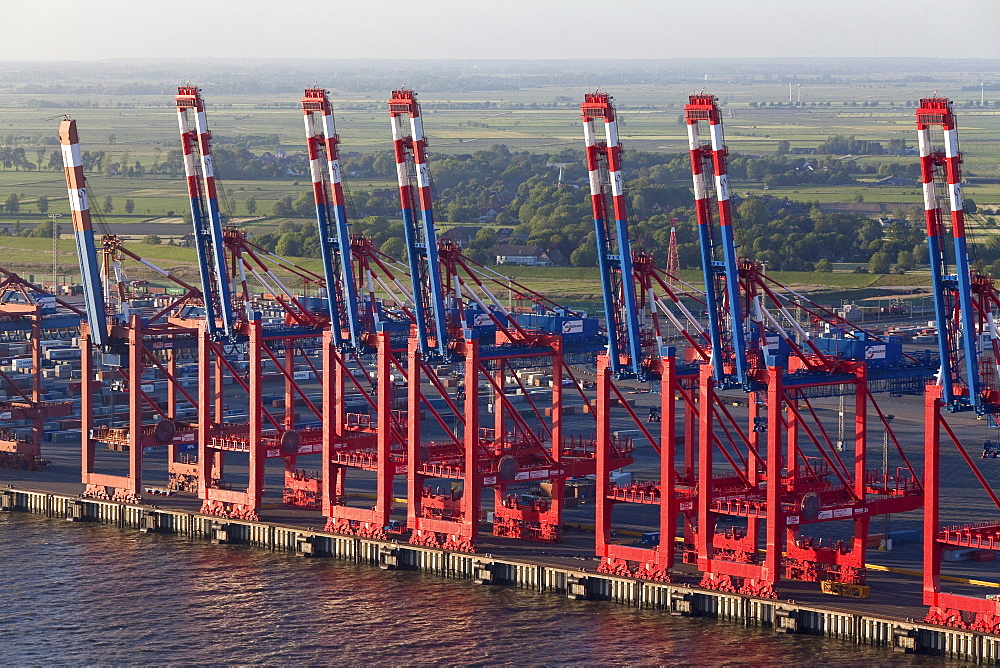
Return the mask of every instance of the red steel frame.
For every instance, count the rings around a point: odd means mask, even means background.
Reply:
[[[324,414],[295,379],[296,364],[301,360],[318,379],[323,371],[299,353],[318,342],[330,319],[309,309],[274,272],[265,258],[308,284],[323,285],[322,278],[251,244],[244,233],[234,228],[226,228],[227,280],[237,283],[238,289],[233,292],[233,304],[244,313],[237,322],[236,333],[241,345],[247,347],[248,371],[242,374],[231,361],[224,342],[215,340],[205,323],[199,329],[199,432],[198,481],[203,513],[235,518],[256,519],[263,499],[265,460],[282,459],[285,471],[285,488],[282,498],[285,504],[320,509],[322,492],[321,481],[296,468],[297,456],[322,453],[323,429],[297,429],[295,404],[302,403],[321,422]],[[264,361],[273,363],[284,384],[283,416],[278,416],[263,405]],[[248,484],[245,490],[227,489],[224,477],[226,452],[239,452],[248,454]],[[284,316],[284,325],[265,328],[257,307],[268,296]],[[230,422],[224,417],[228,406],[247,410],[248,422]],[[273,293],[252,293],[247,277],[251,276]],[[226,382],[237,385],[227,397]]]
[[[1000,551],[1000,522],[990,521],[943,527],[940,522],[941,482],[941,431],[945,432],[994,504],[1000,510],[1000,500],[943,416],[942,387],[928,383],[925,395],[925,453],[923,555],[923,603],[930,608],[924,621],[959,628],[967,628],[988,633],[1000,633],[1000,600],[942,591],[941,578],[943,552],[947,547]]]
[[[190,465],[177,459],[177,446],[194,435],[195,425],[177,420],[177,392],[197,408],[195,401],[180,385],[176,373],[176,350],[192,348],[195,343],[196,328],[171,324],[144,326],[139,315],[132,315],[127,324],[112,326],[111,336],[125,342],[125,349],[121,354],[126,365],[98,375],[89,325],[81,325],[81,422],[83,430],[83,459],[82,480],[87,486],[84,496],[136,502],[141,499],[142,483],[143,449],[166,445],[168,449],[168,472],[171,489],[190,489]],[[128,421],[125,427],[93,426],[96,391],[113,378],[124,383],[123,387],[128,388]],[[121,476],[98,473],[95,468],[96,448],[101,443],[109,449],[128,452],[129,475]],[[168,404],[166,409],[141,389],[143,370],[152,367],[160,368],[168,382]]]
[[[0,401],[0,422],[29,420],[33,423],[30,439],[19,438],[12,432],[0,431],[0,467],[39,470],[46,464],[41,458],[44,422],[72,414],[72,402],[42,402],[42,354],[41,343],[43,332],[49,329],[42,311],[41,296],[48,294],[39,286],[33,285],[16,274],[0,269],[0,328],[10,332],[9,324],[15,324],[14,330],[25,332],[31,352],[31,389],[27,392],[21,388],[4,372],[0,370],[0,380],[11,398]],[[76,316],[84,315],[78,309],[52,296],[52,307],[57,304]],[[18,301],[9,298],[15,295],[19,297]]]
[[[394,409],[392,375],[398,372],[398,353],[393,350],[389,331],[380,329],[376,334],[375,397],[369,396],[356,372],[351,372],[350,363],[351,356],[337,349],[331,332],[325,333],[323,344],[323,412],[325,416],[323,437],[322,504],[323,514],[327,517],[326,530],[345,534],[386,539],[393,507],[393,483],[395,476],[406,472],[404,442],[406,412]],[[347,471],[351,468],[376,472],[376,501],[373,507],[358,508],[346,505],[345,484]],[[367,414],[348,414],[345,405],[350,390],[364,398],[376,416],[374,420]],[[353,355],[356,366],[363,370],[359,359]]]
[[[655,369],[660,379],[659,436],[655,436],[642,425],[631,409],[627,409],[660,458],[659,481],[636,481],[627,486],[611,485],[609,473],[631,462],[623,456],[611,432],[611,419],[614,393],[622,406],[627,406],[621,393],[614,384],[612,369],[607,355],[599,355],[597,363],[597,457],[595,499],[595,550],[601,561],[598,571],[669,583],[675,559],[676,546],[673,540],[685,491],[690,489],[690,481],[678,475],[676,468],[678,452],[676,398],[688,393],[678,375],[675,348],[666,347]],[[620,503],[659,505],[659,543],[652,548],[615,544],[611,539],[613,506]],[[694,453],[686,449],[684,454],[689,457]],[[681,443],[690,444],[694,441],[686,439]]]
[[[464,396],[450,397],[420,352],[419,339],[411,336],[408,353],[407,376],[408,397],[407,470],[408,525],[411,543],[470,552],[475,551],[484,489],[494,488],[494,535],[546,542],[561,542],[562,500],[566,478],[590,474],[597,470],[596,442],[564,437],[562,380],[568,369],[562,358],[559,335],[537,335],[535,351],[506,352],[503,345],[491,346],[485,353],[474,329],[466,331],[464,340],[452,343],[461,360]],[[545,410],[551,420],[543,420],[539,404],[531,402],[532,419],[522,416],[506,395],[504,377],[511,371],[510,360],[536,358],[538,366],[552,365],[551,403]],[[448,403],[462,433],[450,443],[425,442],[421,433],[421,408],[427,408],[439,425],[445,423],[441,415],[431,407],[421,383],[425,377]],[[551,482],[551,500],[524,504],[508,493],[507,486],[525,481]],[[461,481],[462,491],[442,494],[427,486],[434,480]],[[631,463],[630,446],[614,448],[613,465],[617,469]],[[488,402],[480,387],[492,394],[493,427],[483,427],[481,413]],[[498,344],[517,344],[516,332],[497,332]],[[537,424],[541,434],[531,427]]]

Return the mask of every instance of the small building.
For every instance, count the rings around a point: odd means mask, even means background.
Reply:
[[[551,266],[553,262],[542,249],[532,245],[507,245],[503,246],[498,246],[496,250],[496,265],[546,266]]]

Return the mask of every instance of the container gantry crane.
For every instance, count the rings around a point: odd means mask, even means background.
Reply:
[[[198,483],[205,514],[256,519],[263,497],[266,459],[283,459],[285,471],[285,503],[319,507],[320,481],[295,467],[299,455],[318,454],[322,448],[322,412],[296,377],[297,364],[307,368],[302,372],[310,378],[320,373],[307,354],[316,348],[331,323],[327,308],[294,293],[290,280],[319,289],[326,287],[322,277],[253,244],[246,233],[232,226],[224,227],[218,203],[215,172],[211,155],[211,136],[200,91],[196,86],[182,86],[175,97],[204,298],[204,319],[199,337]],[[246,490],[228,489],[222,475],[227,452],[247,455],[249,474]],[[284,408],[282,417],[264,406],[264,364],[274,365],[285,388],[283,400],[271,400]],[[294,407],[300,401],[314,416],[318,426],[298,429]],[[237,389],[226,392],[226,384],[237,385]],[[275,322],[264,323],[265,311]],[[194,113],[194,131],[188,116]]]
[[[698,387],[697,517],[693,536],[685,536],[687,560],[697,563],[704,587],[774,598],[780,579],[817,581],[830,590],[865,593],[865,556],[870,519],[876,515],[911,510],[920,506],[922,493],[916,473],[872,392],[915,387],[934,367],[928,356],[903,355],[900,342],[880,339],[856,328],[768,279],[754,262],[736,257],[721,116],[713,95],[692,95],[686,110],[711,343],[711,363],[701,369]],[[850,457],[841,456],[815,408],[815,398],[853,395],[855,428]],[[867,469],[867,434],[870,411],[875,413],[903,462],[896,475]],[[844,519],[851,523],[848,541],[829,546],[802,533],[807,525]],[[720,393],[729,388],[748,392],[746,428],[740,426]],[[847,330],[847,336],[816,337],[798,322],[791,310],[802,310],[831,332]],[[713,228],[707,170],[712,169],[720,229]],[[712,143],[701,145],[697,124],[708,122]],[[726,475],[715,470],[718,454],[727,462]]]
[[[139,500],[142,489],[143,450],[164,445],[168,446],[168,475],[180,480],[186,479],[188,472],[183,462],[177,460],[177,445],[193,435],[195,426],[177,419],[177,395],[181,394],[194,408],[195,400],[180,386],[176,364],[177,352],[196,348],[196,324],[175,319],[184,305],[201,299],[197,289],[124,248],[120,237],[104,234],[101,244],[102,263],[98,258],[75,120],[67,119],[61,123],[59,132],[85,300],[87,322],[81,325],[81,379],[82,481],[87,485],[84,495],[128,501]],[[123,278],[122,262],[126,256],[135,260],[181,288],[182,295],[148,312],[136,306]],[[115,426],[116,416],[112,415],[108,424],[95,424],[95,412],[103,397],[101,389],[105,384],[115,393],[127,393],[127,426]],[[124,476],[97,472],[97,445],[103,443],[108,449],[128,452],[128,474]],[[168,386],[168,404],[165,408],[143,388],[143,373],[154,370],[166,379]]]
[[[305,89],[302,105],[318,223],[330,324],[323,341],[323,446],[321,470],[321,506],[328,531],[385,539],[393,507],[393,480],[398,473],[406,473],[403,446],[406,429],[402,411],[394,410],[393,379],[401,352],[405,355],[405,342],[396,337],[396,351],[392,347],[393,322],[388,321],[371,288],[363,319],[358,286],[359,277],[372,287],[376,279],[388,289],[389,282],[406,292],[366,239],[350,237],[339,157],[339,143],[327,90],[320,88]],[[347,476],[349,471],[375,473],[376,503],[358,507],[347,505]],[[364,412],[347,412],[348,397],[361,398]],[[362,358],[375,354],[375,370],[370,375]],[[395,331],[408,332],[410,323],[408,318],[403,329],[396,325]]]
[[[1000,603],[992,598],[948,591],[942,589],[942,562],[945,548],[1000,551],[1000,524],[996,520],[942,527],[942,483],[945,473],[942,463],[942,431],[950,440],[991,503],[1000,509],[1000,498],[969,454],[943,413],[974,412],[996,426],[1000,408],[1000,386],[997,366],[1000,362],[1000,338],[994,318],[1000,307],[1000,296],[991,278],[971,271],[966,240],[960,166],[962,161],[954,112],[948,98],[934,97],[921,99],[916,115],[928,245],[936,313],[940,368],[936,381],[925,387],[924,512],[923,543],[923,602],[930,607],[925,621],[991,633],[1000,633]],[[932,132],[940,131],[943,149],[932,140]],[[948,218],[943,212],[942,192],[947,192]],[[958,474],[951,470],[947,478],[958,481]]]
[[[622,152],[618,132],[618,117],[610,95],[598,92],[586,94],[581,108],[595,228],[598,261],[606,316],[607,346],[597,361],[596,421],[597,460],[595,494],[596,553],[601,559],[599,571],[668,582],[674,558],[674,535],[678,514],[681,481],[675,471],[677,430],[675,395],[691,392],[698,367],[677,360],[674,346],[664,346],[657,310],[664,304],[656,292],[663,288],[669,295],[668,300],[687,309],[662,272],[656,268],[651,257],[632,252],[629,235],[628,206],[622,169]],[[626,460],[611,429],[613,416],[625,412],[645,441],[649,443],[659,460],[659,479],[626,485],[611,484],[610,473]],[[664,539],[656,545],[640,546],[621,545],[611,539],[613,508],[625,503],[658,506],[658,526]],[[643,422],[630,405],[619,384],[644,380],[659,384],[661,404],[650,415],[659,420],[659,429]],[[687,334],[686,327],[674,318],[679,331]],[[696,327],[701,327],[689,311],[684,310]],[[599,140],[598,124],[603,126],[604,141]],[[664,307],[663,315],[673,319],[673,313]],[[682,438],[692,449],[693,440]]]

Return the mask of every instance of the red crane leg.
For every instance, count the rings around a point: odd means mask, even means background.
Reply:
[[[931,607],[931,616],[938,612],[940,587],[940,576],[942,553],[942,547],[937,541],[940,513],[939,505],[940,479],[940,418],[942,387],[935,384],[928,384],[925,389],[924,401],[925,425],[924,466],[924,516],[923,539],[923,603]]]
[[[142,394],[139,388],[142,384],[143,354],[142,322],[138,315],[132,315],[129,322],[129,334],[128,338],[129,360],[128,376],[129,390],[129,478],[125,485],[116,489],[115,500],[134,502],[138,500],[142,482],[141,478],[143,449],[141,441],[142,431]]]
[[[422,502],[425,476],[420,472],[421,466],[421,382],[419,340],[411,335],[408,341],[408,353],[407,376],[408,385],[407,458],[408,463],[407,480],[407,527],[412,530],[410,543],[438,546],[439,542],[434,531],[426,530],[421,527],[423,509]]]
[[[676,496],[676,413],[675,390],[677,382],[676,377],[676,359],[672,347],[669,354],[662,357],[660,423],[660,540],[656,550],[655,571],[652,575],[655,580],[670,581],[670,572],[674,562],[675,544],[674,537],[677,531],[678,503]]]
[[[714,515],[710,510],[713,489],[713,454],[712,439],[713,429],[711,405],[714,398],[714,382],[712,378],[712,369],[708,364],[701,367],[699,379],[698,414],[699,421],[698,430],[697,492],[697,531],[696,542],[697,564],[699,569],[707,574],[711,569],[714,533]]]
[[[760,583],[756,583],[756,594],[777,597],[773,588],[781,578],[782,540],[785,535],[785,520],[781,508],[781,498],[783,487],[781,479],[782,467],[782,413],[784,394],[781,381],[783,369],[779,367],[768,367],[767,405],[768,417],[766,473],[767,477],[766,498],[767,515],[765,531],[766,549]]]
[[[462,510],[462,524],[459,534],[450,536],[445,547],[473,553],[479,526],[479,510],[481,505],[482,487],[482,480],[479,470],[479,457],[480,453],[479,440],[479,344],[478,339],[467,339],[465,357],[465,418],[464,439],[465,460],[461,506]]]
[[[391,421],[392,415],[392,355],[389,332],[378,332],[377,371],[378,375],[376,392],[377,400],[377,433],[376,438],[377,460],[377,474],[376,504],[369,526],[365,528],[365,535],[372,537],[385,538],[385,528],[389,525],[393,501],[394,464],[391,457],[392,439]]]
[[[552,358],[551,434],[551,455],[554,462],[558,465],[562,458],[563,408],[563,390],[562,386],[563,372],[562,339],[557,337],[553,342],[554,352]],[[548,536],[556,540],[561,540],[562,512],[565,493],[565,476],[560,476],[552,480],[551,503],[550,509],[542,518],[542,531],[544,536]]]
[[[250,336],[249,345],[249,360],[251,372],[249,382],[249,483],[243,511],[249,516],[256,516],[256,511],[260,506],[264,483],[265,454],[262,449],[262,416],[260,411],[263,401],[262,383],[263,351],[262,322],[258,319],[249,323]],[[221,381],[222,375],[220,372],[217,376],[217,382]]]
[[[609,359],[605,353],[598,357],[596,375],[597,379],[596,398],[597,421],[596,428],[596,474],[595,497],[595,546],[597,554],[606,554],[610,541],[610,529],[613,504],[608,498],[610,483],[609,479],[610,471],[608,465],[611,457],[610,438],[610,387],[612,370]]]
[[[331,508],[339,496],[336,489],[336,480],[341,467],[331,462],[334,444],[339,442],[339,431],[343,423],[333,419],[324,419],[323,424],[323,443],[321,473],[321,504],[322,512],[327,518],[331,518]],[[332,333],[328,331],[323,334],[322,347],[322,359],[323,375],[321,384],[322,390],[324,416],[334,416],[335,406],[343,391],[342,376],[334,371],[338,361],[334,348]]]
[[[81,327],[80,337],[81,361],[81,423],[83,427],[81,435],[81,445],[82,481],[87,487],[87,493],[91,491],[90,477],[95,471],[95,458],[96,444],[88,427],[93,424],[94,410],[94,399],[96,395],[93,345],[89,328],[85,322]]]

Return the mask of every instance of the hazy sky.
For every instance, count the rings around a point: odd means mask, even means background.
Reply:
[[[0,60],[94,60],[110,58],[247,57],[334,58],[449,58],[514,59],[732,57],[915,57],[1000,58],[1000,0],[366,0],[1,0]]]

